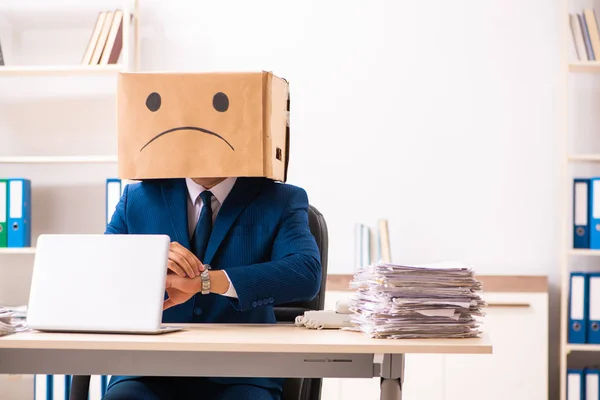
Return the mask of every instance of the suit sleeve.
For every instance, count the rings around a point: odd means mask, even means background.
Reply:
[[[304,301],[313,299],[319,291],[322,271],[319,250],[315,240],[310,231],[308,223],[308,199],[304,189],[296,188],[290,198],[287,209],[281,222],[274,242],[271,259],[269,262],[231,268],[227,269],[228,276],[239,297],[229,299],[237,310],[246,311],[257,307],[274,305],[296,301]]]
[[[129,185],[127,185],[118,203],[109,223],[108,224],[104,233],[105,234],[127,234],[128,232],[126,220],[126,211],[127,197]]]

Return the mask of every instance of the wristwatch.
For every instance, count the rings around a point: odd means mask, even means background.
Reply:
[[[202,287],[201,288],[201,295],[205,295],[210,293],[211,285],[209,273],[210,268],[211,269],[210,265],[206,264],[204,264],[205,270],[200,274]]]

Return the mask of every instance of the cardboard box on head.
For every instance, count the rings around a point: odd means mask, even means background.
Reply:
[[[286,182],[289,151],[289,87],[287,81],[268,72],[243,72],[204,73],[126,72],[120,74],[118,80],[117,114],[118,136],[118,172],[120,178],[136,180],[165,178],[244,177],[263,177]]]

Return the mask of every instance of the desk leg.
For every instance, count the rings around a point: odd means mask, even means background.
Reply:
[[[386,354],[384,358],[381,371],[380,396],[380,400],[402,400],[402,388],[404,381],[404,374],[405,358],[403,354]]]

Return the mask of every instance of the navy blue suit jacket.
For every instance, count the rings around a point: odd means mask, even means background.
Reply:
[[[203,263],[211,265],[212,269],[222,269],[226,271],[238,295],[237,299],[215,294],[197,295],[187,302],[164,311],[163,323],[276,323],[273,306],[294,301],[309,300],[315,297],[319,290],[321,277],[321,268],[319,250],[308,226],[308,199],[305,191],[292,185],[279,183],[263,178],[239,178],[219,210],[208,245]],[[187,187],[184,179],[162,179],[144,181],[127,185],[106,230],[105,234],[168,234],[171,239],[190,249],[187,214]],[[282,388],[283,379],[251,378],[210,378],[222,383],[246,383],[271,388]],[[111,384],[128,377],[112,377]]]

